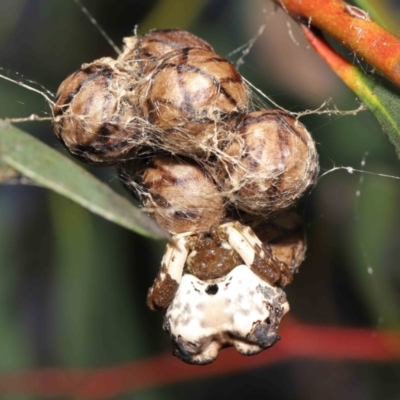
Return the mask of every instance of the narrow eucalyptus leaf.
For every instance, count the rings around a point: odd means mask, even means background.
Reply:
[[[392,84],[383,78],[366,75],[360,70],[358,68],[354,73],[358,81],[356,92],[360,98],[374,114],[381,126],[383,131],[387,134],[390,140],[395,147],[398,156],[400,159],[400,91]]]
[[[80,166],[53,149],[49,147],[30,135],[0,120],[0,172],[14,170],[37,183],[62,195],[76,202],[96,214],[142,235],[154,238],[166,238],[167,234],[156,223],[123,197],[116,193],[108,186],[97,179]]]
[[[0,184],[4,183],[8,183],[11,179],[13,179],[18,176],[18,172],[14,169],[7,165],[6,163],[2,162],[1,157],[0,160]]]

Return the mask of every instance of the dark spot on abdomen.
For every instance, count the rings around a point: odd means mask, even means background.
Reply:
[[[217,284],[211,284],[213,285],[209,285],[206,289],[205,292],[210,295],[215,295],[217,293],[219,289]]]

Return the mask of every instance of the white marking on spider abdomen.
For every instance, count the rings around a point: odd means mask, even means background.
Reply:
[[[277,331],[281,319],[288,312],[289,308],[284,292],[279,288],[270,285],[256,276],[246,265],[239,265],[223,278],[212,280],[205,282],[189,274],[184,275],[176,294],[166,313],[164,328],[168,331],[175,346],[175,354],[185,361],[191,363],[205,364],[213,361],[217,356],[219,349],[227,345],[233,345],[240,353],[248,355],[257,353],[274,344],[279,337]]]

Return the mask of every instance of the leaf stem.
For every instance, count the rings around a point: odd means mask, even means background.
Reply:
[[[293,18],[297,21],[305,25],[318,28],[329,35],[340,43],[346,46],[359,57],[363,59],[379,71],[400,88],[400,40],[369,18],[368,14],[356,7],[350,5],[341,0],[272,0],[279,5]]]

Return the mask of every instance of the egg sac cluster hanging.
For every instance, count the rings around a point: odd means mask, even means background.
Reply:
[[[125,48],[117,59],[103,58],[84,65],[64,81],[58,90],[54,112],[54,128],[56,135],[71,153],[82,161],[99,166],[116,165],[123,183],[141,202],[144,208],[159,224],[173,235],[172,241],[167,247],[159,274],[149,292],[148,303],[152,309],[167,308],[164,327],[170,335],[177,355],[185,361],[193,363],[207,363],[213,360],[221,347],[233,344],[242,354],[254,354],[271,345],[278,339],[277,328],[288,307],[282,288],[291,281],[304,257],[305,241],[301,219],[293,208],[315,182],[318,174],[318,157],[313,139],[304,126],[290,114],[280,110],[254,109],[251,104],[251,94],[245,81],[232,63],[215,53],[209,44],[185,30],[153,30],[141,37],[136,36],[125,38]],[[218,297],[228,276],[236,290],[242,284],[235,271],[250,282],[258,282],[263,291],[255,294],[268,304],[281,304],[281,310],[274,316],[274,327],[271,326],[271,309],[266,316],[253,315],[250,321],[232,322],[236,315],[243,314],[244,301],[232,308],[220,306],[232,295],[226,285],[223,299]],[[188,314],[188,322],[177,317],[175,311],[194,301],[183,293],[184,284],[194,286],[196,278],[202,288],[195,293],[197,307],[205,312]],[[221,309],[221,318],[204,311],[211,300],[213,309]],[[185,329],[202,314],[203,321],[195,328]],[[255,298],[248,302],[254,310],[258,308]],[[181,243],[183,248],[178,250],[175,243]],[[246,264],[248,269],[235,268]],[[209,330],[201,328],[208,324]]]

